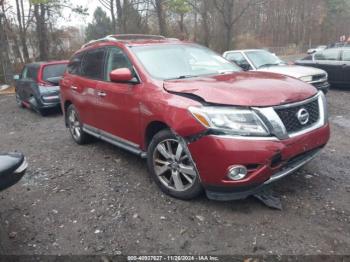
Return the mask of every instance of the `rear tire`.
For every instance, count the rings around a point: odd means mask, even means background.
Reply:
[[[74,105],[70,105],[67,110],[66,116],[69,130],[72,137],[75,142],[80,145],[83,145],[88,143],[91,142],[92,138],[90,135],[83,131],[82,124],[80,120],[79,114]]]
[[[173,197],[184,200],[189,200],[197,197],[202,193],[203,189],[201,184],[199,175],[186,144],[172,132],[168,129],[165,129],[156,134],[153,138],[148,148],[148,158],[147,162],[150,173],[156,183],[161,189],[165,193]]]

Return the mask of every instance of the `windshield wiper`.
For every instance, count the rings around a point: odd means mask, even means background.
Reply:
[[[258,69],[265,67],[274,66],[280,65],[280,63],[268,63],[270,64],[265,64],[258,67]]]
[[[167,80],[175,80],[184,79],[197,77],[199,76],[193,75],[182,75],[177,77],[166,79]]]

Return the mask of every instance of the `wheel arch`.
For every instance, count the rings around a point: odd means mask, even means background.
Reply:
[[[148,147],[154,136],[159,132],[165,129],[170,129],[169,125],[162,121],[151,121],[147,126],[144,133],[144,148],[146,151]]]

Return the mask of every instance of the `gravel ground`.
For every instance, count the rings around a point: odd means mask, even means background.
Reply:
[[[0,253],[5,254],[121,254],[282,254],[350,254],[350,154],[350,90],[331,90],[328,96],[330,105],[332,132],[332,139],[320,156],[297,173],[276,184],[275,189],[282,198],[284,211],[271,210],[253,198],[242,201],[224,202],[210,201],[204,197],[188,202],[179,201],[164,195],[149,178],[145,161],[133,155],[100,141],[86,146],[76,146],[65,128],[61,114],[54,114],[44,118],[30,111],[16,107],[14,96],[0,96],[0,139],[1,151],[21,151],[25,153],[30,164],[27,174],[20,183],[6,191],[0,193]]]

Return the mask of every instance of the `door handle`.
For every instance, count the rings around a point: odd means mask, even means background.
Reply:
[[[97,94],[99,97],[105,97],[108,95],[106,93],[102,91],[98,91]]]
[[[78,87],[74,86],[69,87],[74,91],[77,91],[78,89]]]

